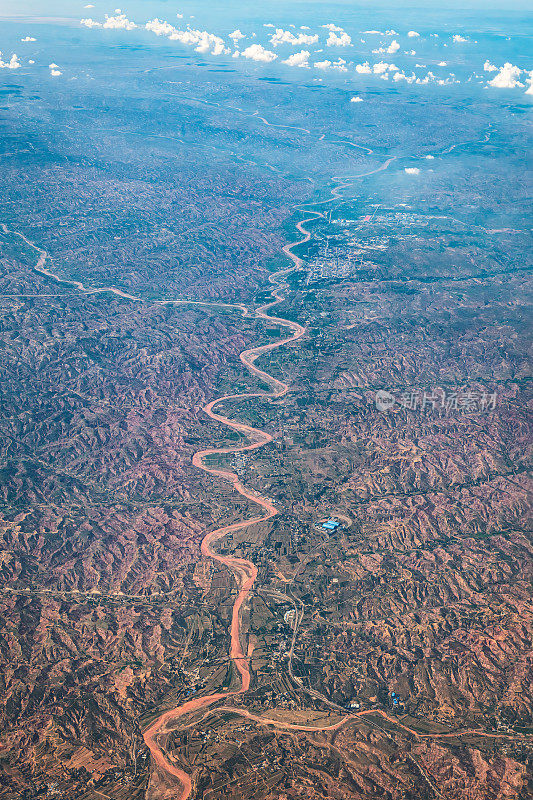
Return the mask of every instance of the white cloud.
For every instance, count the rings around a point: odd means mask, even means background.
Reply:
[[[529,95],[533,95],[533,71],[532,69],[529,73],[529,77],[526,78],[526,80],[529,84],[529,86],[525,93]]]
[[[236,29],[236,30],[229,34],[229,38],[233,40],[233,41],[235,45],[238,40],[240,40],[246,37],[245,36],[240,30],[241,29]]]
[[[53,69],[50,71],[50,75],[55,77],[57,76],[61,76],[62,74],[63,73],[59,70],[57,69]]]
[[[277,58],[276,54],[266,49],[261,44],[253,44],[246,48],[242,53],[245,58],[266,63],[273,61]]]
[[[298,43],[301,44],[313,44],[317,42],[318,42],[318,35],[311,35],[299,34],[298,39]]]
[[[414,50],[410,50],[412,51],[406,51],[406,53],[405,54],[413,56],[416,55],[416,51]]]
[[[368,62],[366,62],[362,64],[357,64],[355,68],[357,73],[362,74],[370,74],[372,71],[370,66]]]
[[[330,31],[328,38],[325,45],[332,47],[334,46],[345,47],[351,46],[352,42],[351,37],[347,33],[343,31],[338,34],[333,31]]]
[[[310,45],[318,42],[318,35],[308,35],[303,33],[295,35],[289,31],[286,31],[278,27],[270,39],[271,44],[275,47],[285,44],[294,45]]]
[[[383,32],[376,30],[366,30],[362,32],[365,34],[367,34],[384,35]]]
[[[416,83],[419,84],[423,84],[421,85],[427,84],[434,80],[435,80],[435,76],[433,72],[429,71],[423,79],[417,78]]]
[[[385,35],[389,36],[393,36],[398,35],[398,34],[399,33],[392,29],[391,30],[387,30],[385,33]]]
[[[393,54],[400,49],[400,44],[394,39],[387,48],[383,47],[375,49],[371,52],[374,54],[383,54],[381,53]]]
[[[420,173],[420,169],[415,167],[408,167],[403,171],[408,174],[418,175]]]
[[[489,62],[489,60],[486,60],[483,67],[485,72],[493,72],[498,71],[498,68],[494,65]]]
[[[36,62],[35,61],[30,59],[28,62],[31,66],[32,65]]]
[[[373,74],[382,74],[389,71],[391,72],[398,71],[398,67],[396,65],[381,61],[374,64],[373,67]]]
[[[415,82],[416,78],[417,77],[413,74],[410,76],[405,75],[405,73],[398,71],[393,75],[393,80],[397,82],[401,81],[402,80],[406,81],[407,83],[411,83]]]
[[[363,98],[359,96],[355,96],[351,98],[350,102],[353,103],[357,103],[364,102]]]
[[[172,25],[165,21],[162,21],[157,18],[152,19],[145,24],[145,29],[150,31],[154,33],[159,36],[163,35],[170,36],[174,33],[176,29]]]
[[[465,42],[468,40],[460,35],[456,34],[457,35],[453,35],[453,42],[458,43]]]
[[[323,28],[328,30],[332,32],[343,32],[344,29],[335,25],[331,23],[327,24],[325,24],[321,26]]]
[[[37,40],[33,37],[27,36],[25,38],[21,39],[21,42],[34,42]]]
[[[433,155],[429,154],[430,155],[426,155],[425,158],[427,160],[434,160],[435,157]]]
[[[447,62],[443,61],[442,61],[438,63],[438,66],[442,67],[446,67],[447,66]]]
[[[417,32],[412,30],[407,33],[407,34],[408,37],[413,38],[418,37],[421,35]]]
[[[326,70],[330,69],[335,70],[342,72],[347,72],[346,61],[341,58],[334,62],[327,60],[320,62],[315,62],[314,67],[321,70]]]
[[[205,53],[210,52],[214,55],[230,54],[230,50],[226,46],[224,39],[208,32],[189,28],[185,30],[177,29],[167,22],[155,18],[146,23],[145,28],[159,36],[163,35],[168,37],[172,41],[177,41],[186,46],[195,46],[195,50],[200,53]]]
[[[522,70],[508,62],[506,62],[503,67],[501,67],[498,73],[489,83],[489,85],[496,88],[509,89],[524,86],[518,80],[521,74]]]
[[[84,6],[84,9],[89,9],[94,8],[94,5],[92,4],[88,4]]]
[[[57,69],[59,65],[57,65],[57,64],[53,62],[49,64],[49,69]]]
[[[263,24],[263,27],[268,28],[274,29],[275,27],[275,25],[271,23],[267,23]]]
[[[307,68],[310,66],[309,63],[310,52],[306,50],[301,51],[293,54],[281,63],[291,66],[303,68]]]
[[[12,55],[9,61],[3,61],[2,57],[2,53],[0,51],[0,69],[9,69],[13,70],[21,67],[21,65],[16,54],[12,54]]]
[[[218,40],[214,43],[211,41],[212,48],[210,52],[214,55],[227,55],[230,53],[230,49],[225,46],[224,40],[218,38],[220,37],[214,37]],[[198,49],[200,48],[195,48],[200,52],[204,52]]]
[[[101,23],[94,20],[90,18],[85,18],[80,20],[80,24],[89,28],[91,28],[102,27]]]
[[[213,34],[203,31],[193,30],[189,30],[185,32],[177,31],[168,38],[174,40],[176,39],[182,41],[179,33],[185,33],[185,43],[196,44],[195,51],[201,53],[205,53],[210,52],[214,55],[218,55],[229,54],[230,50],[226,47],[223,39]]]
[[[124,14],[120,13],[120,9],[116,9],[116,16],[111,17],[106,14],[106,20],[103,25],[104,28],[111,29],[118,29],[131,30],[137,27],[135,23],[126,18]]]

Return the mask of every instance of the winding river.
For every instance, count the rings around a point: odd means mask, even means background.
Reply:
[[[295,225],[302,237],[284,246],[283,251],[292,263],[289,267],[270,276],[272,300],[255,310],[254,317],[290,329],[290,335],[275,342],[247,349],[238,356],[248,372],[267,384],[271,391],[225,395],[210,402],[204,409],[206,416],[245,436],[249,443],[232,447],[210,448],[197,452],[193,457],[193,464],[198,468],[229,483],[238,494],[259,506],[262,512],[252,517],[209,532],[201,542],[202,555],[226,566],[233,574],[239,589],[233,606],[230,627],[230,657],[240,677],[239,688],[194,698],[164,712],[145,730],[143,736],[156,767],[163,773],[176,779],[179,786],[174,800],[188,800],[193,790],[191,776],[171,761],[159,741],[169,734],[180,718],[202,709],[207,710],[197,721],[183,724],[184,729],[199,723],[213,712],[231,712],[261,724],[274,726],[280,729],[306,731],[332,731],[357,718],[377,715],[417,738],[457,737],[472,734],[496,738],[512,739],[517,737],[471,729],[425,734],[408,727],[382,709],[370,709],[348,714],[335,724],[325,727],[298,725],[255,715],[246,709],[222,705],[215,709],[209,708],[216,703],[246,692],[251,683],[250,654],[244,654],[241,638],[241,610],[257,580],[258,568],[249,560],[219,553],[216,549],[217,542],[228,534],[268,520],[279,513],[272,502],[244,486],[235,472],[206,465],[206,459],[211,456],[256,450],[273,440],[270,434],[217,412],[216,407],[223,402],[259,398],[274,400],[283,396],[290,390],[288,384],[268,374],[254,363],[260,356],[279,348],[295,343],[305,335],[306,329],[296,322],[271,315],[270,311],[283,300],[284,279],[290,271],[304,267],[303,261],[293,251],[296,247],[309,241],[312,235],[305,225],[325,215],[319,211],[308,210],[306,218]],[[46,277],[86,294],[110,293],[132,301],[145,302],[140,298],[113,287],[88,288],[81,282],[60,277],[45,266],[49,254],[19,232],[10,230],[5,224],[0,224],[2,232],[16,235],[40,254],[34,270]],[[356,180],[386,169],[396,159],[392,156],[376,169],[357,175],[334,179],[338,185],[331,190],[329,199],[302,205],[300,209],[343,201],[342,190]],[[241,311],[244,317],[252,315],[244,305],[202,301],[164,299],[150,302],[162,304],[186,304],[233,308]]]
[[[295,322],[271,315],[269,311],[283,300],[284,277],[292,270],[303,266],[302,260],[292,252],[294,248],[309,241],[311,234],[303,225],[323,215],[318,211],[295,225],[303,237],[285,246],[282,251],[294,262],[289,268],[273,274],[269,279],[272,284],[271,301],[257,309],[255,317],[288,328],[292,331],[291,335],[275,342],[245,350],[240,355],[240,360],[249,372],[270,386],[270,393],[248,393],[222,396],[210,402],[203,410],[212,419],[246,436],[250,443],[233,447],[211,448],[197,452],[193,458],[193,464],[211,475],[227,480],[240,495],[260,506],[262,514],[211,531],[202,539],[201,550],[203,555],[224,565],[233,572],[238,586],[238,592],[233,606],[230,630],[230,657],[240,676],[241,686],[237,689],[195,698],[167,711],[155,720],[144,733],[144,740],[151,753],[154,763],[164,772],[177,778],[181,785],[181,791],[175,800],[186,800],[192,792],[192,782],[189,774],[169,761],[158,741],[160,736],[169,732],[167,726],[187,714],[210,706],[218,701],[246,692],[249,688],[251,679],[249,658],[244,655],[241,639],[241,609],[257,580],[257,568],[254,563],[246,559],[220,555],[214,547],[218,541],[229,533],[247,528],[256,523],[268,521],[279,512],[272,502],[245,487],[233,471],[206,466],[205,459],[210,456],[256,450],[273,440],[269,433],[231,419],[215,411],[216,406],[222,402],[242,399],[264,398],[275,399],[284,396],[289,390],[288,384],[275,378],[255,365],[256,360],[264,354],[297,341],[305,335],[305,328]],[[301,730],[319,730],[302,726]],[[253,715],[246,713],[252,719],[256,719]],[[296,729],[300,726],[289,726]]]

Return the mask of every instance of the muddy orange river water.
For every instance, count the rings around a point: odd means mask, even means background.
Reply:
[[[274,285],[271,292],[272,300],[256,310],[255,317],[291,329],[292,335],[275,342],[245,350],[240,355],[240,360],[250,373],[264,381],[272,390],[268,393],[248,393],[223,396],[211,401],[203,410],[212,419],[246,436],[250,443],[234,447],[211,448],[195,453],[192,464],[212,475],[227,480],[240,495],[260,506],[262,512],[258,515],[209,532],[202,540],[201,551],[204,556],[225,565],[233,572],[238,585],[238,592],[233,606],[230,630],[230,656],[240,676],[241,684],[238,689],[195,698],[167,711],[157,718],[144,733],[144,740],[150,751],[156,765],[164,772],[177,778],[182,788],[176,800],[186,800],[192,792],[192,782],[189,774],[169,761],[158,742],[159,737],[167,733],[169,723],[175,724],[180,717],[209,706],[220,700],[246,692],[249,688],[251,680],[249,658],[244,655],[241,642],[241,609],[257,579],[257,568],[250,560],[217,553],[213,546],[230,532],[241,530],[259,522],[265,522],[279,513],[272,502],[245,487],[233,471],[206,466],[205,459],[209,456],[256,450],[272,440],[272,436],[266,432],[229,418],[215,411],[216,406],[225,401],[260,398],[280,398],[290,389],[286,383],[275,378],[256,366],[255,361],[264,354],[297,341],[305,334],[305,328],[298,323],[270,315],[269,311],[284,299],[281,293],[284,275],[289,271],[303,266],[301,259],[292,252],[296,246],[308,242],[312,234],[303,226],[308,222],[323,215],[319,212],[309,212],[313,215],[295,225],[303,238],[286,245],[283,250],[293,263],[289,270],[283,270],[271,276],[270,280]],[[311,727],[291,725],[290,729],[319,730]],[[270,720],[267,722],[287,729],[286,723]],[[256,719],[250,712],[242,711],[242,715]]]

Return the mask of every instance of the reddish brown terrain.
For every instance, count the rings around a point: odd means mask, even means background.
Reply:
[[[488,83],[502,72],[483,58],[525,47],[521,29],[512,37],[490,17],[475,40],[455,36],[419,4],[427,35],[409,37],[403,8],[401,33],[355,35],[349,51],[326,44],[336,25],[320,23],[315,61],[301,70],[288,63],[289,44],[272,45],[272,29],[257,26],[257,40],[277,50],[269,62],[203,49],[154,33],[138,15],[134,24],[40,23],[42,39],[16,28],[16,45],[29,48],[14,72],[2,43],[0,148],[0,800],[525,800],[533,794],[533,638],[531,500],[530,236],[525,55],[511,90]],[[373,71],[395,35],[404,37],[394,56],[399,65]],[[414,44],[443,79],[425,83]],[[336,3],[350,15],[355,4]]]
[[[369,386],[379,386],[401,360],[404,375],[410,361],[401,352],[421,351],[413,365],[420,386],[428,385],[420,370],[436,371],[435,356],[424,350],[419,328],[394,330],[395,298],[361,287],[390,319],[386,340],[362,306],[347,313],[349,287],[336,284],[302,294],[289,271],[287,287],[273,292],[276,310],[148,303],[106,294],[89,294],[30,270],[40,251],[5,229],[6,264],[3,387],[24,386],[24,392],[4,391],[5,424],[3,488],[2,624],[5,694],[1,797],[134,797],[367,798],[376,797],[516,798],[527,796],[531,710],[531,606],[528,593],[532,549],[523,527],[527,512],[527,440],[519,375],[503,384],[497,407],[485,413],[439,414],[376,410]],[[476,363],[471,328],[464,343],[460,335],[442,365],[457,382],[466,359]],[[318,522],[332,515],[341,523],[336,532],[324,533]],[[490,363],[490,327],[484,324],[483,368]],[[284,313],[302,318],[306,327],[282,318]],[[43,302],[48,310],[45,324],[39,322]],[[315,213],[303,225],[322,224]],[[328,306],[327,318],[313,311]]]

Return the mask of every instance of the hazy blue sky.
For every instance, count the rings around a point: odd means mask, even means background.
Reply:
[[[118,5],[128,16],[165,16],[172,19],[178,11],[187,15],[194,14],[199,18],[221,19],[238,14],[246,18],[271,17],[288,18],[292,16],[299,18],[310,14],[314,17],[338,13],[345,17],[365,16],[387,12],[399,21],[403,15],[411,18],[414,13],[426,18],[433,16],[442,19],[448,17],[451,24],[458,14],[467,17],[473,11],[482,18],[487,13],[514,16],[516,12],[531,13],[531,3],[527,0],[510,0],[506,3],[499,0],[446,0],[445,4],[432,0],[410,0],[406,2],[399,0],[336,0],[330,3],[323,0],[271,0],[267,3],[251,3],[247,0],[217,0],[172,2],[168,0],[129,0],[125,3],[100,2],[96,0],[92,13],[112,13]],[[76,19],[88,13],[84,8],[87,3],[66,0],[0,0],[0,16],[29,16],[62,17]]]

